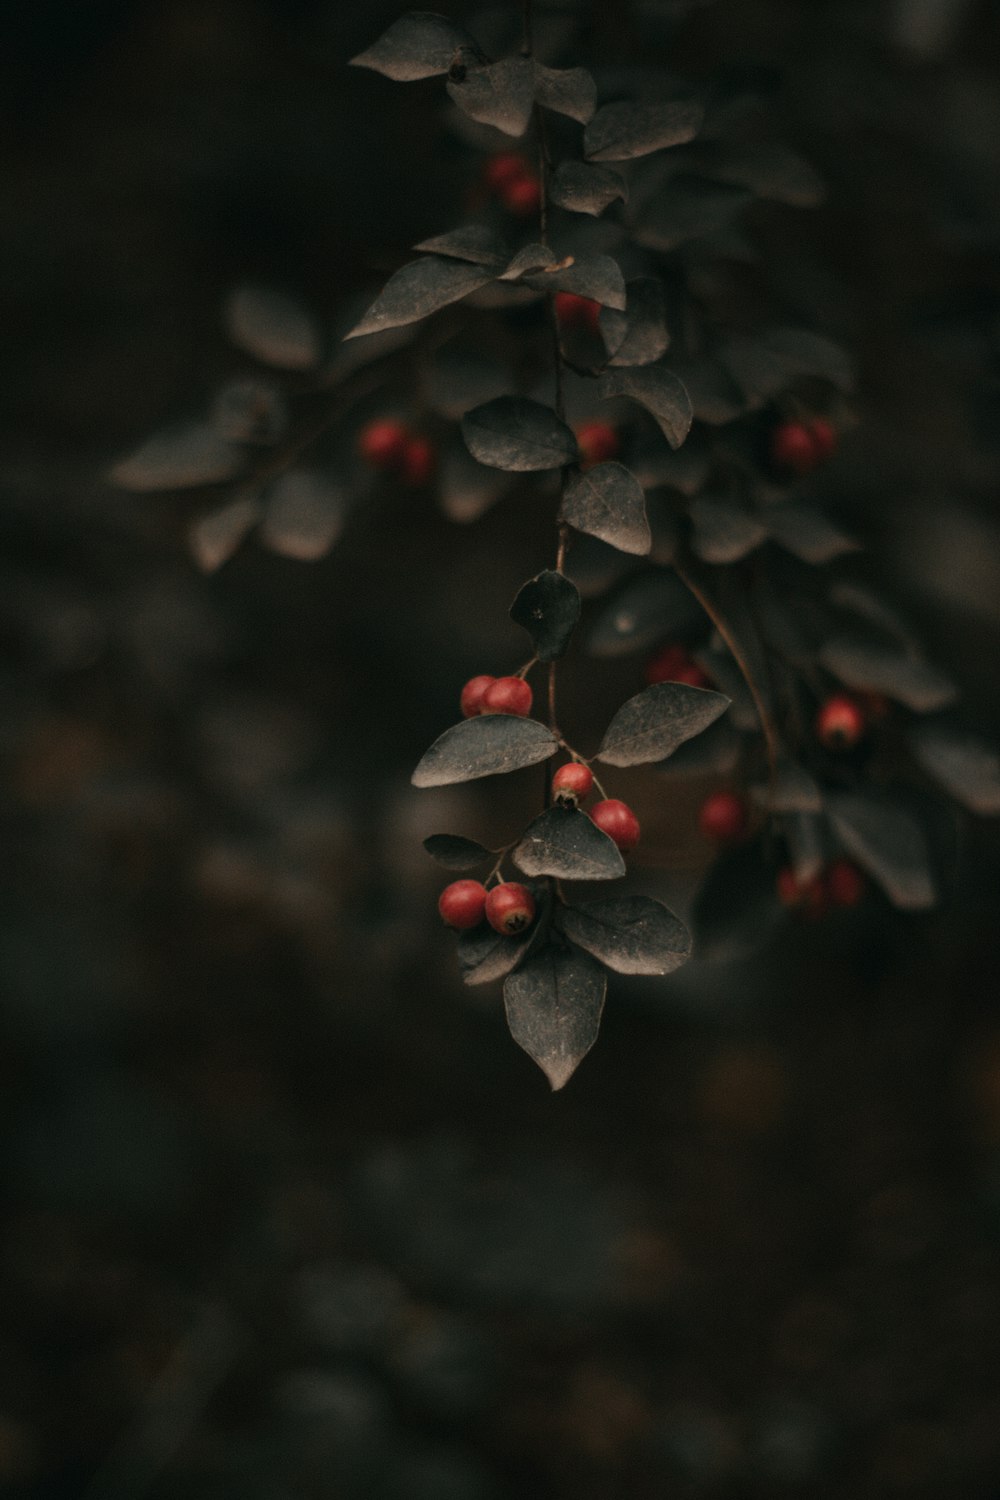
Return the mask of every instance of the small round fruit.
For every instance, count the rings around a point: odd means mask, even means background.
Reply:
[[[813,442],[816,463],[824,463],[833,456],[838,446],[838,434],[836,429],[826,418],[816,417],[808,425],[808,430]]]
[[[437,458],[434,446],[426,437],[415,436],[406,440],[400,459],[401,474],[405,482],[414,487],[422,487],[428,483],[435,470]]]
[[[593,786],[594,777],[588,766],[578,762],[570,762],[558,768],[553,777],[552,788],[555,801],[563,806],[576,807],[580,801],[588,796]]]
[[[586,328],[595,333],[598,331],[601,304],[591,299],[569,292],[558,292],[554,298],[556,316],[561,325],[568,327],[577,326]]]
[[[590,466],[613,459],[620,452],[620,440],[616,429],[606,422],[598,420],[584,422],[575,432],[583,465]]]
[[[528,928],[535,919],[536,905],[533,895],[524,885],[516,882],[506,882],[494,886],[487,894],[485,900],[485,914],[487,922],[498,932],[507,935],[514,935]]]
[[[515,181],[523,179],[527,170],[525,160],[520,154],[512,152],[503,152],[492,156],[485,164],[482,175],[484,184],[493,191],[499,192]]]
[[[595,825],[610,837],[622,854],[630,852],[639,842],[640,832],[640,824],[635,814],[627,804],[618,799],[606,799],[594,805],[589,814]]]
[[[747,832],[748,820],[747,805],[742,797],[730,791],[719,791],[708,796],[702,804],[698,816],[699,828],[704,837],[714,843],[727,844],[739,842]]]
[[[689,664],[691,659],[686,647],[675,643],[668,643],[657,650],[648,660],[645,667],[645,676],[647,683],[651,685],[662,682],[676,680],[675,673]]]
[[[802,422],[781,422],[773,430],[771,436],[771,457],[776,467],[803,476],[812,471],[820,460],[812,432]]]
[[[529,217],[540,210],[541,200],[541,185],[539,179],[532,174],[526,173],[508,182],[503,188],[500,196],[507,210],[518,217]]]
[[[357,440],[358,453],[373,468],[384,469],[394,467],[402,460],[408,440],[406,428],[395,419],[372,419],[360,429]]]
[[[776,887],[779,900],[790,911],[809,920],[817,920],[825,914],[828,904],[828,896],[824,880],[818,876],[804,882],[790,865],[779,870],[776,880]]]
[[[480,712],[485,713],[503,713],[524,716],[530,714],[533,698],[531,687],[524,679],[515,676],[499,677],[484,690]]]
[[[820,743],[829,750],[840,751],[853,749],[864,737],[867,727],[866,715],[860,703],[854,698],[846,694],[836,694],[825,700],[816,716],[815,731]]]
[[[855,864],[844,858],[832,861],[825,873],[825,883],[826,893],[832,905],[839,907],[853,907],[859,904],[865,893],[866,885],[865,877]]]
[[[457,930],[464,931],[478,926],[483,920],[487,902],[487,890],[480,881],[465,879],[450,883],[441,893],[438,903],[439,914],[447,925]]]
[[[460,696],[460,705],[462,714],[466,718],[477,716],[483,712],[483,697],[486,691],[496,680],[494,676],[486,674],[481,674],[469,679],[463,687]]]

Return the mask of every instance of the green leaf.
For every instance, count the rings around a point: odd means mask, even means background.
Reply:
[[[580,596],[574,584],[558,570],[546,570],[527,582],[520,590],[510,608],[510,617],[531,635],[537,659],[542,662],[554,661],[564,654],[580,616],[581,606]]]

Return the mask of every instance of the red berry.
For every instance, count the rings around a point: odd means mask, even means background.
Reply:
[[[678,644],[666,644],[660,648],[648,659],[645,669],[645,680],[651,685],[661,682],[676,680],[675,673],[690,664],[690,657],[686,648]]]
[[[414,487],[426,486],[432,476],[436,465],[436,452],[434,446],[426,437],[415,436],[408,439],[405,443],[400,461],[402,477],[406,483]]]
[[[827,699],[820,707],[815,722],[815,731],[818,739],[825,748],[835,751],[852,749],[862,740],[867,728],[867,719],[861,704],[854,698],[845,694],[836,694]]]
[[[771,437],[771,457],[777,467],[799,475],[804,475],[812,471],[821,459],[811,430],[799,422],[782,422],[774,428]]]
[[[526,164],[522,156],[513,152],[504,152],[493,156],[485,164],[482,175],[483,182],[490,189],[498,192],[517,180],[523,179],[527,172]]]
[[[597,420],[585,422],[576,430],[576,436],[584,466],[594,465],[614,458],[619,453],[620,445],[618,432],[607,422]]]
[[[561,325],[568,327],[575,326],[585,327],[595,334],[598,330],[601,304],[591,299],[570,292],[558,292],[554,298],[556,315]]]
[[[746,834],[748,823],[747,807],[744,799],[732,792],[721,791],[709,795],[702,804],[698,816],[699,828],[706,839],[718,843],[736,843]]]
[[[529,684],[523,678],[512,676],[498,678],[484,690],[481,709],[482,713],[504,713],[525,716],[530,712],[533,695]]]
[[[533,895],[524,885],[516,882],[506,882],[494,886],[487,894],[485,900],[485,916],[490,926],[499,933],[511,935],[521,932],[531,925],[535,918],[536,904]]]
[[[438,903],[439,914],[446,924],[458,930],[467,930],[477,926],[482,922],[487,902],[487,890],[480,881],[465,879],[451,883],[441,893]]]
[[[821,463],[831,458],[837,449],[839,439],[837,431],[827,419],[818,417],[813,419],[807,426],[812,439],[816,462]]]
[[[710,680],[702,669],[692,660],[678,668],[671,679],[676,682],[700,688],[710,687]]]
[[[363,459],[373,467],[383,469],[393,467],[401,461],[407,444],[408,435],[404,425],[393,419],[372,419],[361,428],[357,440],[358,451]]]
[[[558,768],[553,777],[552,788],[556,802],[569,807],[576,807],[581,800],[585,799],[592,789],[594,778],[588,766],[578,762],[570,762]]]
[[[469,719],[482,713],[482,703],[484,692],[497,680],[493,675],[483,674],[468,680],[462,689],[460,697],[460,705],[463,716]]]
[[[842,858],[831,863],[825,872],[825,883],[826,893],[832,905],[840,907],[854,907],[860,902],[865,892],[866,884],[864,875],[850,860]]]
[[[532,174],[526,173],[504,185],[500,195],[505,207],[517,217],[529,217],[539,210],[541,203],[541,185],[539,179]]]
[[[779,870],[776,881],[777,894],[782,904],[791,911],[810,920],[818,920],[826,913],[828,902],[827,892],[822,876],[803,881],[792,867],[786,866]]]
[[[623,854],[632,850],[640,839],[640,824],[632,809],[623,801],[616,799],[606,799],[594,805],[589,814],[595,825],[609,836]]]

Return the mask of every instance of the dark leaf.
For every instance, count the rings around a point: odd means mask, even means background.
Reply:
[[[295,299],[278,290],[254,285],[243,285],[234,290],[226,304],[224,316],[227,333],[236,345],[266,363],[288,370],[306,370],[315,367],[321,359],[323,341],[319,326],[308,310]]]
[[[930,712],[948,705],[957,697],[957,687],[935,667],[892,644],[884,644],[864,638],[844,635],[827,641],[821,648],[819,655],[821,663],[847,686],[857,690],[881,693],[919,712]]]
[[[215,428],[205,423],[186,423],[167,428],[149,438],[133,453],[115,464],[108,475],[112,482],[122,488],[137,492],[184,489],[223,482],[234,477],[245,465],[244,451],[221,436]]]
[[[507,58],[485,67],[468,69],[460,79],[448,78],[447,93],[463,112],[474,120],[491,126],[505,134],[515,137],[521,137],[528,128],[534,104],[535,80],[533,62],[527,58]]]
[[[586,903],[565,909],[563,924],[567,936],[604,964],[620,973],[636,975],[666,975],[680,967],[691,957],[691,936],[682,922],[661,903],[643,896],[620,896]]]
[[[428,255],[404,266],[392,276],[364,316],[344,338],[351,339],[417,321],[458,300],[494,279],[493,269],[452,258]]]
[[[372,46],[351,60],[350,66],[369,68],[395,81],[414,81],[446,73],[456,61],[471,60],[477,57],[478,49],[472,38],[445,17],[434,13],[414,12],[403,16],[391,25]]]
[[[512,771],[541,762],[553,754],[559,743],[551,731],[537,720],[504,714],[488,714],[463,721],[445,731],[425,753],[412,775],[412,785],[423,788],[445,785]]]
[[[278,479],[270,489],[265,516],[261,530],[261,539],[268,548],[278,554],[301,561],[314,561],[326,555],[340,534],[345,512],[344,496],[339,487],[325,475],[315,470],[291,470]]]
[[[562,502],[562,518],[577,530],[599,538],[621,551],[636,555],[645,555],[651,547],[651,533],[646,513],[644,492],[635,477],[620,463],[610,461],[595,466],[572,477],[566,486]]]
[[[678,359],[672,363],[672,369],[688,391],[695,419],[711,425],[723,425],[742,415],[745,409],[745,398],[729,372],[718,362],[707,357]]]
[[[592,118],[596,105],[596,86],[590,73],[582,68],[559,70],[547,67],[535,62],[535,92],[538,102],[546,108],[585,124]]]
[[[695,498],[690,504],[690,515],[694,530],[691,544],[695,553],[706,562],[713,564],[728,564],[739,560],[755,550],[767,538],[767,532],[759,518],[728,497],[704,494]]]
[[[786,390],[795,378],[786,361],[775,351],[766,346],[761,338],[747,336],[733,340],[720,352],[720,357],[744,393],[750,411],[759,409]]]
[[[676,101],[653,104],[618,102],[609,104],[598,110],[584,131],[584,156],[593,161],[617,161],[633,159],[661,149],[681,144],[695,137],[702,122],[703,112],[700,105],[692,101]]]
[[[647,491],[663,485],[676,490],[689,497],[699,492],[706,482],[712,466],[713,452],[701,439],[697,430],[678,452],[666,450],[659,444],[638,449],[630,466]]]
[[[694,659],[710,679],[731,701],[731,708],[727,718],[740,731],[759,732],[760,722],[751,692],[735,659],[725,646],[715,647],[710,645],[696,650],[693,654]]]
[[[818,377],[826,380],[845,393],[852,391],[854,381],[852,366],[846,354],[835,342],[810,330],[791,327],[769,329],[763,336],[765,345],[781,359],[792,374]]]
[[[668,756],[682,743],[698,734],[722,715],[729,706],[730,700],[720,693],[679,683],[664,682],[650,686],[626,701],[614,716],[604,735],[597,758],[610,765],[627,766],[658,761]]]
[[[628,189],[624,176],[610,168],[573,161],[563,161],[556,169],[549,183],[549,197],[554,204],[571,211],[598,217],[614,200],[627,201]]]
[[[510,251],[492,226],[470,222],[452,231],[425,240],[412,247],[419,252],[452,258],[498,269],[506,265],[510,257]]]
[[[707,961],[724,962],[747,957],[762,947],[781,923],[783,912],[776,895],[774,869],[764,861],[759,844],[754,843],[722,854],[712,864],[696,898],[692,912],[696,956]]]
[[[617,367],[646,366],[659,359],[669,346],[670,338],[666,322],[664,286],[658,277],[638,277],[626,283],[626,308],[624,313],[605,307],[600,314],[599,325],[611,365]]]
[[[616,261],[607,255],[595,254],[576,258],[571,265],[524,277],[529,286],[547,292],[569,292],[618,310],[624,309],[626,304],[626,291],[624,279]]]
[[[223,438],[231,442],[267,445],[277,442],[285,434],[288,424],[287,404],[279,387],[269,381],[261,379],[241,379],[229,383],[218,392],[212,407],[211,420]]]
[[[639,368],[617,369],[604,374],[599,381],[599,394],[606,399],[624,395],[642,406],[654,417],[672,448],[679,448],[689,432],[693,416],[690,400],[682,383],[669,371],[659,366],[647,366]]]
[[[454,522],[465,523],[475,521],[496,503],[504,494],[510,482],[502,472],[477,463],[463,446],[456,446],[447,451],[442,465],[439,482],[439,498],[443,510]]]
[[[925,723],[914,725],[910,732],[910,742],[915,757],[924,770],[958,801],[974,813],[985,816],[1000,814],[1000,757],[995,748],[972,733],[946,725]]]
[[[606,990],[606,973],[591,958],[577,950],[566,952],[550,947],[528,959],[504,984],[504,1002],[511,1035],[545,1073],[554,1091],[564,1086],[597,1038]]]
[[[822,818],[811,812],[791,812],[783,816],[782,825],[791,864],[799,881],[807,885],[819,876],[828,860],[828,843]]]
[[[486,466],[512,472],[524,472],[559,468],[578,459],[579,452],[575,436],[549,407],[525,397],[505,396],[473,409],[462,419],[462,433],[468,449],[475,459]]]
[[[465,985],[474,986],[491,982],[506,977],[526,953],[534,936],[534,930],[515,936],[502,935],[485,924],[479,928],[460,934],[457,945],[457,955],[462,978]]]
[[[747,188],[759,197],[803,208],[815,207],[823,201],[826,192],[822,180],[808,162],[780,143],[751,143],[745,144],[728,144],[707,160],[705,168],[711,176]]]
[[[744,189],[681,173],[665,183],[635,227],[635,237],[644,246],[662,252],[670,251],[690,240],[707,234],[724,226],[753,196]]]
[[[587,814],[576,809],[554,805],[538,816],[528,827],[512,855],[513,861],[521,871],[530,876],[549,876],[573,880],[598,880],[618,878],[625,874],[625,864],[615,843],[595,825]]]
[[[830,820],[847,853],[879,884],[894,905],[903,910],[927,909],[935,904],[936,896],[923,829],[908,812],[873,795],[840,793],[827,798]]]
[[[548,246],[533,242],[518,250],[498,279],[505,281],[517,281],[530,274],[542,271],[559,263],[559,259]]]
[[[214,572],[232,556],[260,518],[261,508],[257,498],[241,498],[233,501],[219,509],[201,517],[189,528],[188,537],[190,547],[198,567],[205,573]]]
[[[822,809],[822,797],[818,786],[812,777],[796,762],[785,759],[778,762],[775,775],[767,781],[754,788],[753,797],[758,804],[776,813],[819,813]]]
[[[730,721],[731,712],[693,739],[685,743],[657,768],[667,775],[701,776],[712,775],[718,777],[730,775],[739,765],[742,749],[742,739]]]
[[[684,635],[704,624],[704,615],[690,593],[672,573],[655,569],[627,581],[620,594],[598,618],[591,632],[587,647],[595,657],[610,658],[646,649],[669,636]]]
[[[829,590],[829,599],[836,607],[859,617],[899,641],[911,655],[918,652],[917,638],[908,622],[878,594],[858,580],[842,579],[833,582]]]
[[[815,565],[823,565],[840,556],[859,550],[859,544],[839,530],[821,513],[808,505],[792,504],[773,508],[767,514],[767,527],[773,539],[786,550],[803,561]]]
[[[423,839],[423,846],[429,855],[449,870],[462,872],[476,869],[494,858],[494,853],[475,841],[457,835],[437,834]]]
[[[581,606],[580,596],[574,584],[560,571],[546,570],[527,582],[519,591],[509,610],[511,618],[531,635],[537,659],[542,662],[554,661],[564,654],[580,616]]]

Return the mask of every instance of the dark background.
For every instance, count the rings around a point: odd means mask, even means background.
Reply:
[[[453,713],[459,682],[520,652],[505,610],[519,582],[549,559],[548,519],[517,503],[466,529],[443,521],[426,496],[387,496],[355,516],[332,556],[310,567],[247,546],[215,576],[199,574],[183,540],[190,506],[108,487],[107,465],[166,419],[200,409],[213,383],[244,367],[222,336],[218,307],[234,280],[271,276],[301,289],[331,320],[344,296],[384,279],[415,240],[456,223],[470,162],[442,144],[436,86],[403,88],[343,65],[396,15],[396,6],[247,0],[21,6],[1,53],[0,438],[3,827],[0,1052],[8,1199],[0,1341],[0,1492],[20,1497],[403,1497],[918,1496],[992,1500],[1000,1494],[1000,1026],[996,1014],[998,846],[994,828],[965,824],[941,913],[913,921],[877,905],[819,928],[789,931],[763,958],[613,986],[598,1048],[558,1097],[507,1037],[496,992],[462,991],[433,909],[440,880],[418,845],[438,825],[489,837],[522,813],[521,790],[413,793],[408,770]],[[920,621],[932,655],[962,682],[969,723],[996,734],[998,636],[1000,11],[986,3],[722,0],[681,15],[671,65],[697,73],[747,58],[780,68],[783,132],[823,170],[831,197],[816,214],[775,211],[759,227],[787,283],[859,357],[858,423],[824,482],[829,506],[870,545],[870,569]],[[639,881],[684,905],[707,856],[694,831],[696,796],[648,773],[621,780],[649,831]],[[641,683],[641,663],[587,665],[565,671],[568,712],[585,719],[594,689],[619,699]],[[615,10],[593,22],[601,57],[628,53],[628,30]]]

